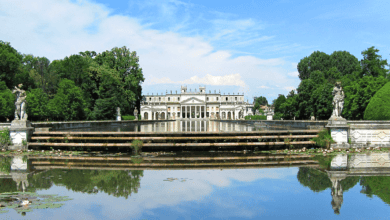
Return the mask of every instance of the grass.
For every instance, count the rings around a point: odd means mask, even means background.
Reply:
[[[330,148],[330,145],[335,142],[332,138],[329,130],[327,129],[325,129],[318,133],[318,137],[313,138],[313,139],[311,140],[315,142],[317,146],[324,148]]]

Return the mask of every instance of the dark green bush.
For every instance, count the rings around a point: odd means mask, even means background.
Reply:
[[[329,148],[331,143],[334,143],[334,141],[331,136],[330,131],[327,129],[325,129],[318,133],[318,137],[313,138],[312,141],[315,141],[317,146],[321,147],[325,147]]]
[[[5,147],[9,145],[11,145],[10,132],[8,128],[4,128],[6,129],[0,130],[0,147]]]
[[[125,115],[121,116],[122,118],[122,120],[134,120],[135,118],[135,116],[131,115]],[[138,119],[141,120],[141,116],[139,115],[138,114]]]
[[[253,115],[249,116],[245,116],[245,120],[267,120],[267,116],[259,115]]]
[[[375,94],[370,100],[364,113],[364,119],[367,120],[390,120],[390,82],[387,82],[382,88],[378,90]]]

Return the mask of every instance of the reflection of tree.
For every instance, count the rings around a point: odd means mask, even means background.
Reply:
[[[376,195],[377,196],[383,201],[388,204],[390,204],[390,187],[389,189],[390,183],[390,177],[388,176],[371,176],[367,177],[362,177],[361,180],[360,184],[362,185],[362,189],[361,193],[365,193],[368,197],[372,197],[372,195]]]
[[[7,174],[10,172],[11,168],[12,159],[14,158],[11,157],[0,157],[0,172],[3,172]]]
[[[327,174],[320,171],[316,169],[304,167],[300,167],[298,172],[297,177],[300,183],[304,186],[309,187],[312,191],[317,192],[319,192],[331,187],[332,185],[331,181],[329,179]]]
[[[128,198],[133,193],[137,193],[140,186],[140,180],[143,175],[143,171],[118,171],[96,170],[59,170],[52,170],[33,176],[29,181],[31,186],[37,189],[46,188],[50,188],[52,183],[65,186],[68,189],[75,191],[90,193],[104,192],[110,195],[113,195],[117,197],[123,197]]]
[[[0,193],[9,192],[13,192],[17,191],[17,187],[16,182],[12,181],[14,180],[10,178],[4,179],[6,178],[1,178],[0,181]]]
[[[299,171],[297,177],[300,183],[305,186],[310,188],[311,190],[315,192],[319,192],[332,187],[332,184],[327,174],[318,170],[313,168],[301,167],[300,166]],[[361,177],[353,176],[351,177],[347,177],[339,182],[344,193],[353,187],[359,182],[360,178]]]
[[[344,192],[346,192],[350,189],[352,188],[359,182],[360,178],[359,176],[350,176],[352,177],[347,177],[344,179],[340,181],[341,186]]]

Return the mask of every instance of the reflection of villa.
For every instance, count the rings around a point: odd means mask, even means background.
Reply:
[[[195,92],[187,91],[187,86],[181,86],[181,94],[174,94],[171,92],[164,95],[145,95],[141,104],[141,118],[145,120],[170,119],[197,119],[195,118],[204,119],[240,119],[251,113],[252,104],[244,101],[244,94],[230,94],[226,95],[216,91],[207,93],[205,87],[199,87],[199,91],[193,91]]]

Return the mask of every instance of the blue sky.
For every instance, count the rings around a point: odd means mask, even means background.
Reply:
[[[286,94],[299,85],[296,67],[299,60],[317,50],[330,54],[334,51],[345,50],[362,59],[361,52],[371,46],[375,46],[384,59],[389,59],[390,47],[388,41],[390,16],[388,12],[390,1],[373,0],[369,1],[291,1],[287,0],[259,1],[176,1],[169,0],[123,1],[91,0],[55,1],[45,0],[23,1],[12,1],[0,0],[0,40],[7,41],[22,53],[45,56],[51,60],[58,59],[87,50],[99,52],[116,47],[126,46],[138,54],[145,78],[143,85],[143,94],[180,90],[180,85],[186,85],[192,89],[205,84],[208,90],[219,90],[223,93],[245,93],[246,99],[252,100],[253,96],[266,96],[270,103],[279,94]]]

